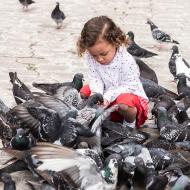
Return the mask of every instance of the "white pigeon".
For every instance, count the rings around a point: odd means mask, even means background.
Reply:
[[[190,65],[188,65],[188,63],[182,58],[181,54],[175,54],[174,57],[175,57],[176,67],[176,75],[184,74],[186,77],[190,79]]]

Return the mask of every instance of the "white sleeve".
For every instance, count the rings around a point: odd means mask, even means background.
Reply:
[[[93,61],[91,57],[90,59],[90,56],[88,56],[88,60],[89,72],[89,84],[92,95],[94,93],[101,93],[103,96],[104,88],[104,84],[100,76],[97,71],[95,66],[92,61]]]

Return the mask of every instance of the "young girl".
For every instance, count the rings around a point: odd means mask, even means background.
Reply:
[[[89,85],[84,86],[80,91],[83,95],[88,96],[92,93],[99,93],[103,94],[104,100],[104,106],[107,107],[116,104],[120,104],[118,111],[111,116],[112,121],[123,122],[129,126],[133,127],[137,126],[138,127],[144,123],[147,118],[148,106],[148,99],[145,93],[139,78],[140,74],[136,63],[134,59],[126,50],[127,40],[126,36],[120,28],[109,18],[105,16],[98,16],[100,17],[95,17],[86,22],[82,30],[81,35],[77,43],[78,52],[81,57],[85,53],[87,54],[87,58],[89,70],[90,80]]]

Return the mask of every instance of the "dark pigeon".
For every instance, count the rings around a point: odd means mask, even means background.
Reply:
[[[178,97],[179,96],[175,93],[163,87],[152,81],[148,79],[143,79],[145,78],[140,77],[140,79],[142,83],[143,87],[148,98],[155,98],[159,97],[159,96],[164,94],[169,96],[174,99],[177,99]]]
[[[177,91],[179,95],[183,97],[184,96],[188,96],[186,97],[190,98],[190,88],[187,84],[187,77],[183,74],[177,76],[178,81],[177,86]]]
[[[24,102],[25,101],[32,99],[32,93],[26,85],[17,77],[17,73],[15,72],[9,72],[10,82],[12,83],[13,87],[12,89],[13,95],[17,104],[20,104]]]
[[[158,84],[158,79],[156,74],[154,70],[150,68],[147,64],[140,59],[136,57],[134,57],[136,62],[139,67],[140,72],[140,76],[143,78],[151,80],[156,83]]]
[[[159,107],[163,107],[167,109],[168,111],[172,106],[176,105],[174,101],[170,96],[166,95],[160,95],[157,99],[155,103],[154,102],[154,106],[151,111],[152,115],[157,116],[157,111]]]
[[[10,145],[12,149],[23,150],[25,150],[29,149],[36,144],[36,140],[31,133],[30,135],[28,131],[21,128],[19,128],[18,130],[17,128],[17,132],[16,135],[13,136],[10,142]]]
[[[128,37],[128,46],[127,50],[131,55],[141,58],[148,58],[153,56],[157,56],[158,54],[151,52],[143,48],[142,49],[139,45],[138,46],[134,40],[134,33],[131,31],[130,31],[127,33]]]
[[[0,182],[1,180],[4,184],[4,190],[16,190],[16,185],[10,174],[6,173],[1,173],[0,178]]]
[[[160,131],[160,135],[162,138],[172,142],[179,142],[186,141],[190,140],[190,127],[181,125],[182,124],[175,123],[169,120],[167,113],[167,110],[163,107],[159,107],[158,110],[158,115],[157,119],[158,127]]]
[[[64,13],[60,10],[59,3],[60,2],[56,2],[56,6],[52,12],[51,14],[51,18],[55,21],[57,25],[57,29],[60,29],[62,27],[62,23],[65,18],[66,18]]]
[[[29,5],[33,4],[34,3],[36,2],[32,0],[19,0],[19,1],[23,6],[23,10],[27,10]]]

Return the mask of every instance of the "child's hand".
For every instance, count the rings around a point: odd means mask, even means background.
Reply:
[[[105,108],[107,108],[110,104],[110,102],[108,100],[104,99],[103,106]]]

